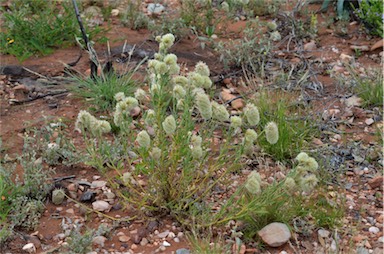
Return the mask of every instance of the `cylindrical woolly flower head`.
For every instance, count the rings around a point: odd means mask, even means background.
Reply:
[[[251,156],[254,152],[254,144],[251,142],[244,140],[243,147],[244,150],[243,151],[245,155],[247,155]]]
[[[255,126],[259,123],[260,119],[259,111],[257,107],[254,104],[250,103],[244,108],[244,115],[247,121],[250,126]]]
[[[81,110],[78,114],[78,116],[75,125],[76,129],[80,130],[83,129],[88,129],[92,120],[93,116],[88,112],[84,110]]]
[[[175,85],[173,88],[173,94],[174,98],[176,98],[178,100],[182,99],[186,96],[186,92],[184,88],[180,85]]]
[[[195,69],[194,71],[203,76],[205,76],[209,77],[210,75],[210,71],[208,67],[204,62],[200,61],[195,65]]]
[[[172,116],[174,115],[168,115],[170,116],[166,117],[162,124],[164,131],[169,135],[173,135],[175,133],[176,129],[176,122],[174,117]]]
[[[277,28],[277,23],[274,21],[270,21],[272,22],[268,22],[267,25],[268,29],[272,31],[276,30]]]
[[[153,71],[155,67],[160,61],[161,60],[154,59],[150,59],[152,60],[148,60],[148,62],[147,67],[151,70]]]
[[[295,180],[291,177],[287,177],[285,180],[284,184],[284,188],[285,188],[287,192],[291,193],[295,191],[297,188],[297,186]]]
[[[195,97],[195,103],[200,113],[205,120],[207,120],[212,118],[212,108],[211,103],[207,94],[203,93],[197,93]]]
[[[229,114],[224,105],[222,105],[214,101],[213,100],[211,104],[212,106],[212,113],[213,119],[214,119],[221,122],[228,121],[229,119]]]
[[[141,102],[145,101],[147,99],[147,95],[145,91],[143,89],[139,88],[135,91],[134,95],[137,100]]]
[[[205,90],[202,88],[194,88],[191,93],[192,96],[195,97],[197,96],[195,95],[201,94],[205,94]]]
[[[232,116],[230,119],[230,123],[231,121],[230,126],[231,128],[236,129],[240,128],[242,125],[242,118],[238,116]]]
[[[175,64],[169,65],[168,70],[169,75],[175,75],[179,74],[180,70],[180,68],[178,64],[176,62]]]
[[[258,136],[255,130],[251,129],[247,129],[245,133],[244,138],[246,143],[250,143],[252,144],[256,141]]]
[[[168,54],[164,57],[163,61],[166,65],[170,66],[171,65],[177,64],[177,56],[174,54]]]
[[[308,169],[308,171],[309,171],[313,172],[317,170],[319,166],[317,162],[313,157],[309,157],[308,159],[301,162],[302,165]]]
[[[201,146],[202,144],[202,139],[199,135],[193,134],[191,137],[191,138],[190,142],[192,146]]]
[[[178,101],[177,99],[176,109],[182,111],[184,110],[184,108],[185,104],[184,99],[179,99]]]
[[[144,130],[143,130],[139,132],[136,138],[136,142],[138,143],[139,147],[144,148],[149,148],[150,146],[151,140],[149,134]]]
[[[188,84],[188,79],[186,77],[182,76],[176,76],[172,78],[172,80],[175,85],[179,85],[183,87],[186,87]]]
[[[301,178],[300,181],[300,186],[303,191],[308,193],[312,191],[316,186],[318,182],[318,181],[317,177],[313,174],[310,174],[306,176]]]
[[[118,92],[120,93],[116,93],[114,97],[114,98],[117,102],[121,101],[125,98],[125,94],[122,92]]]
[[[166,49],[170,48],[174,43],[175,39],[174,35],[170,33],[167,34],[161,37],[160,43],[163,44]]]
[[[150,154],[153,160],[154,159],[155,161],[159,161],[161,159],[161,155],[162,153],[161,149],[157,147],[153,147],[150,153]]]
[[[98,127],[97,128],[100,132],[101,133],[109,133],[111,130],[111,126],[109,122],[105,120],[98,120],[98,125],[97,123]]]
[[[257,172],[253,171],[249,174],[249,175],[246,181],[245,186],[245,187],[249,193],[254,194],[254,195],[260,193],[261,191],[261,180],[260,176]]]
[[[175,41],[175,36],[172,35],[174,34],[169,33],[165,35],[162,36],[164,37],[161,37],[161,42],[166,44],[170,44],[172,46]]]
[[[201,146],[193,146],[191,149],[192,157],[196,160],[201,159],[203,155],[203,150]]]
[[[168,66],[163,62],[162,61],[158,61],[154,66],[155,73],[158,74],[162,75],[163,74],[167,73],[168,70]]]
[[[134,108],[138,106],[138,104],[139,104],[137,99],[133,97],[128,97],[124,98],[121,102],[117,103],[119,104],[121,103],[125,105],[122,105],[122,110],[126,111],[128,113]]]
[[[114,120],[114,122],[116,126],[120,126],[124,118],[123,113],[121,109],[121,107],[119,107],[119,104],[117,104],[115,110],[113,114]]]
[[[160,85],[158,83],[154,82],[153,82],[150,87],[150,92],[152,96],[155,94],[157,94],[160,90]]]
[[[155,111],[151,109],[148,109],[145,114],[144,122],[148,125],[151,126],[156,123],[155,122],[156,118]]]
[[[211,88],[212,84],[212,83],[211,79],[207,76],[202,76],[203,81],[202,86],[203,88],[207,89]]]
[[[155,53],[154,55],[154,59],[159,61],[163,60],[163,55],[159,53]],[[149,61],[151,61],[150,59]]]
[[[308,154],[304,152],[300,152],[296,157],[295,159],[299,162],[302,162],[308,159],[309,158]]]
[[[308,174],[307,168],[299,164],[300,165],[296,166],[295,170],[298,177],[303,177]]]
[[[275,122],[269,122],[265,127],[265,132],[267,141],[271,144],[276,144],[278,141],[279,137],[278,128]]]
[[[196,72],[190,72],[188,75],[189,84],[193,87],[197,87],[200,88],[204,87],[206,81],[203,76]]]
[[[123,121],[125,116],[129,115],[130,111],[137,106],[138,106],[138,102],[136,98],[131,97],[127,97],[120,101],[116,104],[116,106],[114,114],[114,121],[115,125],[120,126]]]

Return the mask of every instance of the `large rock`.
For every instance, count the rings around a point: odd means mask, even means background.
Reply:
[[[108,210],[110,208],[109,203],[106,202],[101,200],[99,200],[92,203],[92,205],[94,210],[103,212],[104,211]]]
[[[291,234],[288,228],[285,224],[277,222],[275,222],[266,226],[258,232],[258,234],[265,243],[272,247],[278,247],[284,244],[290,239],[291,235]]]

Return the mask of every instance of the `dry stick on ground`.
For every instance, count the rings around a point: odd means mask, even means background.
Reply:
[[[9,102],[10,104],[14,105],[18,105],[33,101],[39,99],[49,96],[56,96],[56,95],[68,93],[68,90],[64,89],[59,89],[49,92],[49,93],[36,96],[37,97],[30,98],[23,100],[10,99]]]
[[[91,78],[95,80],[97,76],[97,69],[98,67],[96,63],[97,61],[97,57],[95,54],[95,52],[90,43],[88,39],[88,37],[85,31],[79,11],[76,1],[77,0],[72,0],[72,2],[74,6],[76,16],[79,24],[83,39],[87,47],[87,51],[89,52],[90,56]]]

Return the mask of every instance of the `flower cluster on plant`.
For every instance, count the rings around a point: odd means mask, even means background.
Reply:
[[[87,143],[93,148],[87,150],[95,153],[89,157],[97,162],[89,163],[104,171],[106,162],[120,174],[121,181],[129,191],[122,194],[132,205],[145,214],[152,214],[165,210],[170,212],[182,223],[187,223],[189,214],[206,209],[211,211],[206,201],[213,187],[222,184],[233,172],[241,166],[241,158],[246,155],[253,155],[254,147],[258,145],[258,137],[263,134],[271,147],[279,142],[279,130],[277,124],[271,120],[261,127],[259,108],[254,104],[249,102],[240,115],[231,115],[226,106],[211,99],[212,83],[208,66],[202,62],[198,62],[192,72],[181,74],[176,55],[167,53],[175,40],[171,33],[157,38],[160,44],[159,51],[148,64],[148,87],[138,88],[132,97],[119,93],[115,95],[116,107],[113,113],[113,122],[119,129],[114,142],[104,140],[99,134],[107,133],[111,128],[101,128],[101,122],[84,110],[80,112],[76,124],[78,128],[96,134],[97,142]],[[274,187],[265,187],[258,172],[252,172],[243,186],[247,190],[246,207],[255,202],[254,197],[265,197],[264,191]],[[315,186],[310,169],[306,167],[307,171],[299,173],[285,181],[287,186],[300,186],[303,190],[308,191]],[[100,154],[114,147],[114,143],[119,144],[124,150],[120,158],[111,158],[108,154],[100,156]],[[141,116],[132,117],[131,111],[137,107],[141,109]],[[313,163],[312,159],[300,160],[299,166],[304,168],[305,163]],[[221,137],[214,136],[220,131]],[[240,138],[243,142],[234,142]]]

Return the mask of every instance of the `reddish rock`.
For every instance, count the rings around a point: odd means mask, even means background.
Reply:
[[[368,183],[372,189],[380,188],[382,191],[383,187],[384,176],[383,178],[383,176],[379,176],[377,177],[376,177],[370,180]]]

